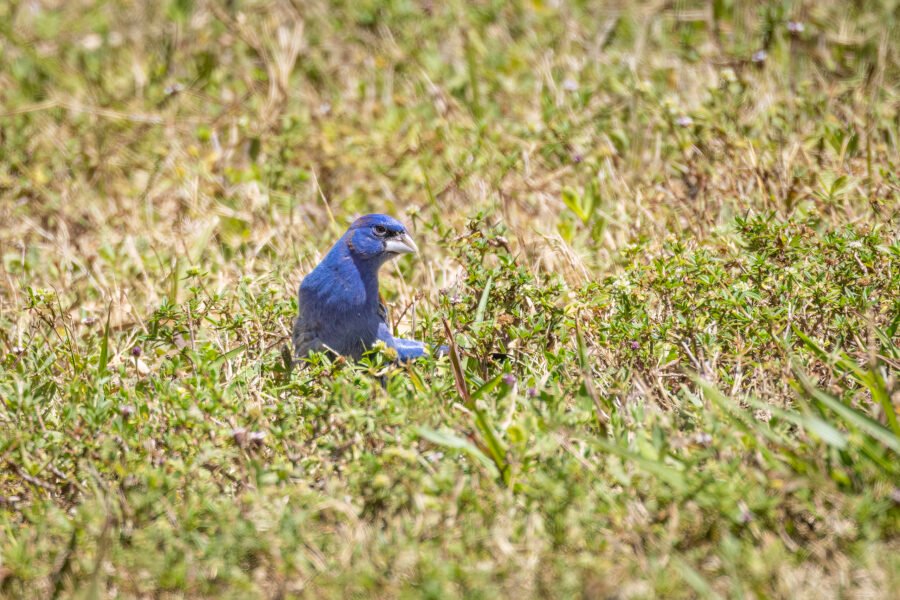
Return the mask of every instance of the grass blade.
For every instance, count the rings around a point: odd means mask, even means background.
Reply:
[[[436,445],[444,447],[462,450],[474,458],[480,463],[491,471],[494,476],[499,478],[500,475],[494,462],[486,455],[474,444],[468,440],[448,431],[437,431],[429,428],[421,427],[416,427],[416,432],[423,438]]]
[[[101,342],[100,355],[98,363],[98,371],[101,376],[106,374],[109,360],[109,341],[110,331],[111,309],[111,305],[110,303],[107,313],[107,317]]]
[[[473,322],[477,324],[483,322],[489,297],[489,295],[493,282],[493,276],[489,276],[486,283],[478,304]]]
[[[795,374],[804,390],[809,396],[821,405],[827,407],[843,419],[850,425],[864,432],[877,440],[896,453],[900,454],[900,438],[876,421],[863,413],[845,404],[830,394],[818,388],[799,370],[795,370]]]
[[[598,447],[608,453],[616,455],[625,460],[633,463],[641,469],[662,481],[678,492],[685,492],[688,488],[687,478],[683,472],[660,461],[654,461],[620,446],[609,440],[597,437],[582,437],[585,441]]]
[[[900,437],[900,422],[883,378],[876,370],[864,370],[846,354],[841,351],[834,359],[818,344],[795,327],[794,331],[804,342],[806,346],[810,349],[826,364],[833,364],[840,371],[851,376],[860,385],[867,388],[871,394],[873,401],[880,405],[890,428],[896,436]]]
[[[848,441],[845,435],[835,427],[823,419],[811,414],[803,414],[793,411],[778,408],[768,403],[752,398],[747,398],[746,401],[752,406],[759,409],[768,411],[782,420],[792,423],[815,435],[827,444],[841,450],[847,449]]]
[[[472,409],[472,401],[461,364],[457,345],[452,331],[446,318],[442,318],[443,325],[447,336],[449,348],[449,354],[455,386],[464,404],[468,408]]]
[[[575,318],[575,327],[579,364],[581,368],[583,382],[588,395],[592,400],[595,410],[596,418],[599,428],[603,433],[607,433],[607,425],[609,418],[607,414],[604,410],[594,384],[588,352],[581,327],[580,322],[580,314]]]
[[[688,372],[688,375],[701,390],[705,397],[727,414],[743,429],[753,434],[757,434],[776,444],[785,445],[787,441],[769,427],[762,425],[735,402],[720,391],[715,385],[692,372]]]
[[[486,382],[471,394],[472,401],[474,402],[483,397],[497,387],[502,380],[503,374],[500,374]]]
[[[482,385],[476,392],[477,396],[473,396],[469,391],[464,371],[459,358],[458,348],[448,321],[443,317],[443,323],[447,336],[450,349],[450,357],[455,386],[466,408],[472,412],[475,418],[475,424],[479,432],[485,439],[485,444],[498,471],[504,484],[509,484],[509,466],[505,458],[506,452],[499,440],[487,416],[477,405],[476,400],[499,383],[501,376]]]
[[[672,563],[683,579],[698,595],[698,597],[716,600],[722,600],[722,596],[716,593],[705,578],[684,560],[678,557],[673,557]]]

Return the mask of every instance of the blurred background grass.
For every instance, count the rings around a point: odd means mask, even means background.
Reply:
[[[397,597],[890,597],[898,581],[900,240],[897,1],[538,2],[8,0],[0,4],[0,212],[2,372],[0,382],[0,594],[10,597]],[[296,286],[356,214],[391,213],[408,223],[423,253],[386,268],[382,284],[397,329],[438,344],[447,340],[441,316],[466,354],[456,370],[444,358],[398,369],[376,355],[355,366],[323,359],[291,374],[279,356],[293,318]]]

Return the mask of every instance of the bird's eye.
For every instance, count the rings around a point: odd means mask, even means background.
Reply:
[[[374,233],[378,236],[382,236],[386,235],[387,231],[387,229],[383,226],[379,225],[375,225],[373,228]]]

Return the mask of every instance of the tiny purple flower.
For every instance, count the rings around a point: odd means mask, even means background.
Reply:
[[[798,34],[804,32],[805,28],[804,24],[802,22],[794,21],[789,21],[787,24],[787,29],[790,33],[794,34]]]
[[[136,358],[140,357],[142,353],[142,348],[139,346],[134,346],[131,350],[131,355]]]
[[[763,63],[767,58],[767,51],[763,49],[757,51],[752,55],[751,59],[753,63],[759,64]]]
[[[686,115],[682,115],[677,118],[675,122],[679,127],[688,127],[693,124],[693,120],[690,116]]]
[[[130,404],[121,406],[119,411],[121,416],[127,419],[134,414],[135,410]]]
[[[502,378],[503,383],[510,387],[515,385],[517,381],[516,376],[511,373],[506,373]]]
[[[246,429],[238,427],[239,428],[235,428],[231,431],[231,435],[235,443],[241,446],[245,443],[247,434]]]
[[[640,345],[638,341],[634,341],[634,340],[630,342],[630,348],[633,350],[638,350],[640,347]]]
[[[712,436],[705,432],[697,432],[693,437],[693,441],[697,444],[704,447],[709,446],[712,442]]]
[[[744,524],[748,523],[753,520],[754,516],[752,512],[746,504],[745,502],[741,501],[738,504],[739,511],[738,520]]]
[[[537,397],[538,393],[537,389],[534,387],[529,387],[526,392],[527,397],[529,398],[533,398]]]
[[[582,162],[583,158],[580,154],[576,153],[571,156],[571,159],[573,163],[578,164]]]

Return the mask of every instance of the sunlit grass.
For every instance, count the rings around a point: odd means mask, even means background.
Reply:
[[[0,3],[0,341],[0,597],[415,597],[756,598],[889,597],[900,583],[900,211],[897,14],[889,2],[664,3],[175,1],[138,3],[80,1]],[[381,286],[399,333],[452,347],[451,355],[399,367],[377,352],[355,364],[323,355],[292,371],[285,360],[297,285],[357,213],[391,212],[408,224],[422,253],[384,267]]]

